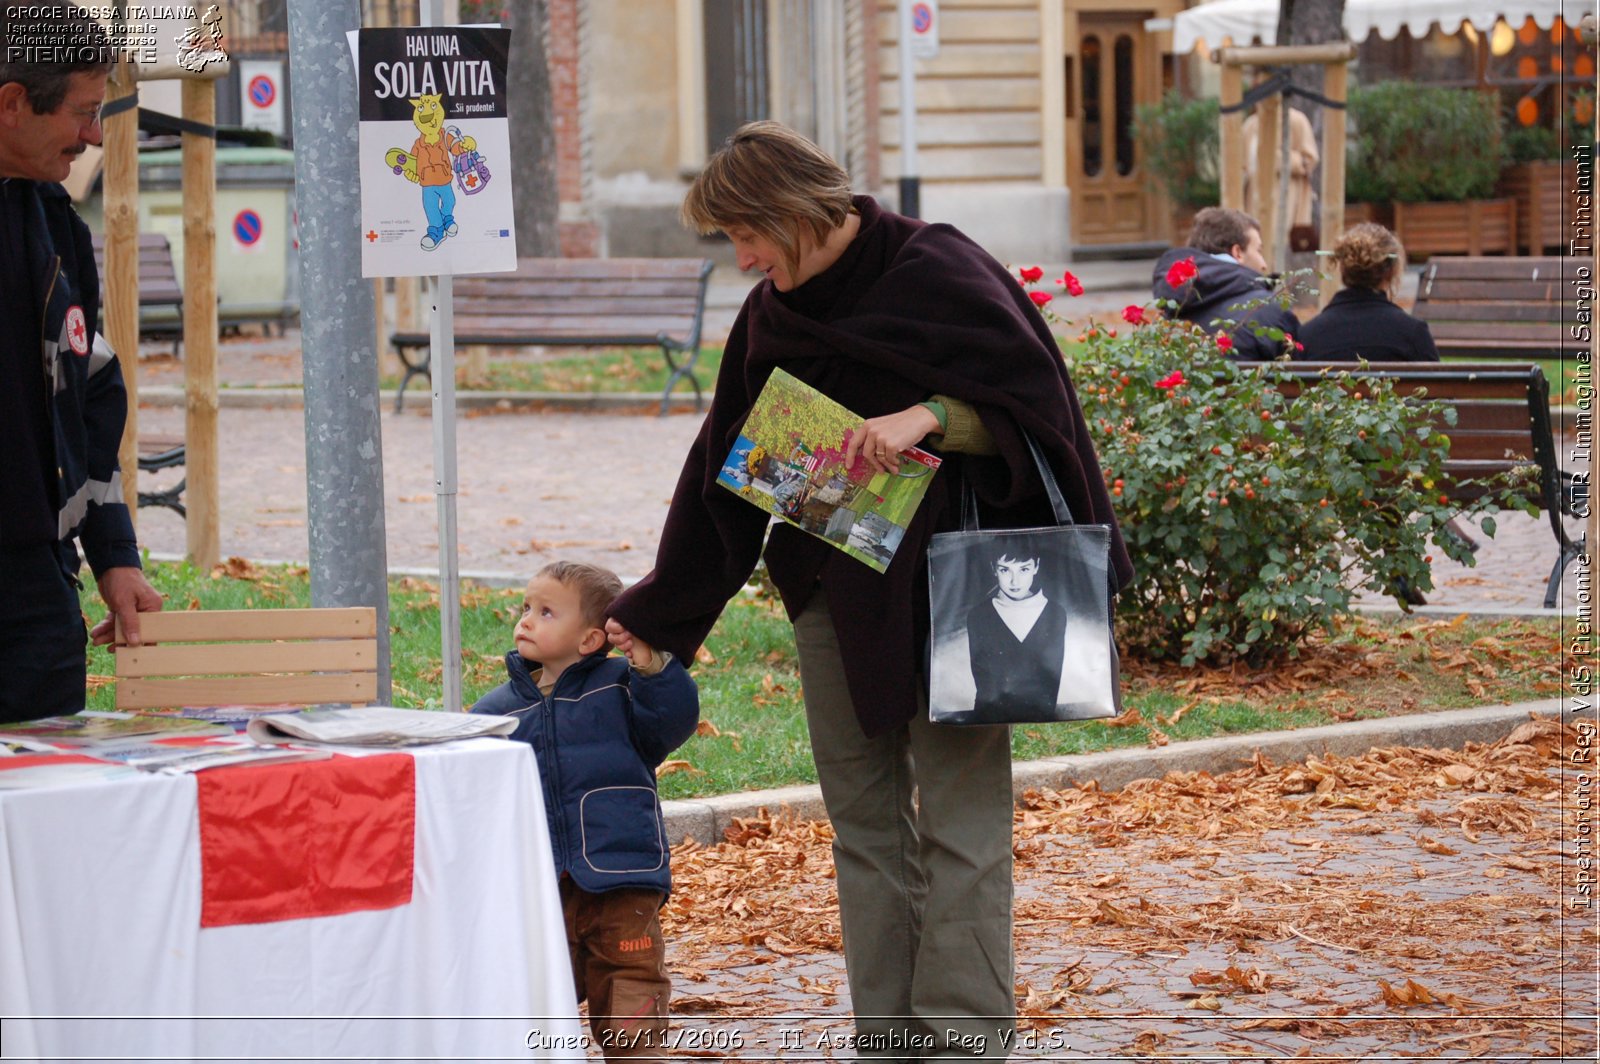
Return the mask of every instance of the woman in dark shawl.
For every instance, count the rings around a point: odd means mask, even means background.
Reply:
[[[926,550],[930,535],[958,526],[958,487],[965,476],[975,485],[983,527],[1028,527],[1055,524],[1023,433],[1040,442],[1077,522],[1113,525],[1112,560],[1119,586],[1132,572],[1077,399],[1046,323],[1012,274],[956,229],[897,216],[850,192],[847,173],[810,141],[774,122],[743,126],[709,161],[687,194],[682,217],[701,232],[723,231],[733,242],[741,269],[763,272],[730,331],[710,412],[680,474],[653,571],[616,601],[608,627],[613,643],[626,650],[633,634],[688,661],[762,556],[794,624],[808,722],[822,793],[835,833],[834,853],[847,967],[861,1053],[902,1059],[1004,1053],[1014,1026],[1010,747],[1008,727],[948,727],[928,722],[925,687],[928,610]],[[766,378],[780,367],[866,419],[849,443],[847,465],[861,455],[874,472],[894,470],[896,453],[915,444],[940,453],[945,460],[884,574],[788,524],[768,529],[768,515],[715,481]]]

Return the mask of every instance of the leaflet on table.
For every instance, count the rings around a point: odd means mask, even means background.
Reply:
[[[128,765],[148,772],[183,773],[236,764],[328,759],[332,756],[331,751],[303,749],[279,745],[242,744],[235,742],[174,745],[156,742],[117,746],[112,748],[84,747],[83,753],[101,760]]]
[[[942,459],[915,446],[900,452],[897,473],[872,473],[860,455],[849,469],[842,462],[852,434],[860,428],[864,419],[783,370],[775,370],[759,395],[719,473],[717,482],[760,508],[820,538],[879,572],[886,570]]]
[[[0,740],[33,740],[64,747],[111,743],[160,737],[230,735],[233,729],[221,724],[173,716],[103,711],[85,711],[75,714],[0,725]]]
[[[0,791],[101,781],[137,775],[137,770],[124,765],[88,760],[76,756],[59,754],[52,755],[18,757],[11,760],[22,763],[12,767],[0,760]]]
[[[374,746],[399,746],[432,743],[475,737],[509,735],[517,726],[517,720],[510,717],[382,707],[308,710],[292,714],[270,714],[251,720],[246,729],[247,736],[258,743],[279,743],[303,741]]]

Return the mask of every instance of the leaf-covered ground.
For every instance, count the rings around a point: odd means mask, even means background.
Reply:
[[[1596,925],[1572,851],[1593,820],[1585,784],[1568,758],[1580,739],[1574,727],[1536,718],[1493,745],[1471,744],[1459,751],[1389,748],[1354,757],[1279,766],[1264,760],[1228,774],[1178,773],[1104,794],[1093,786],[1027,794],[1015,822],[1017,996],[1021,1017],[1014,1056],[1061,1059],[1123,1057],[1514,1058],[1595,1055]],[[738,822],[715,847],[686,842],[674,852],[675,891],[663,915],[676,982],[674,1010],[696,1056],[848,1058],[832,1042],[850,1031],[827,823],[764,816]]]

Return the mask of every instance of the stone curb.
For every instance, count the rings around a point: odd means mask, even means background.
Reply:
[[[1468,742],[1494,742],[1537,713],[1559,718],[1564,700],[1555,698],[1517,704],[1442,711],[1282,731],[1180,742],[1154,749],[1136,748],[1050,758],[1013,764],[1014,798],[1033,788],[1060,789],[1080,781],[1095,780],[1104,791],[1118,790],[1136,779],[1159,778],[1172,771],[1221,773],[1247,765],[1257,751],[1281,764],[1316,755],[1356,756],[1374,748],[1393,746],[1456,748]],[[827,818],[817,785],[799,785],[769,790],[662,802],[669,842],[674,845],[690,837],[704,844],[720,841],[735,817],[755,817],[762,808],[773,813],[783,810],[803,819]]]

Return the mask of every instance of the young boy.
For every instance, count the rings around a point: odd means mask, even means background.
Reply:
[[[664,1056],[670,988],[657,912],[671,886],[665,830],[655,787],[655,768],[694,732],[698,717],[698,692],[682,663],[635,640],[627,658],[611,658],[603,623],[622,586],[616,574],[590,565],[559,561],[542,568],[527,585],[521,615],[514,629],[515,649],[506,655],[508,681],[478,700],[472,711],[517,717],[522,722],[510,738],[531,743],[539,766],[578,1000],[589,1002],[591,1031],[608,1059]]]

